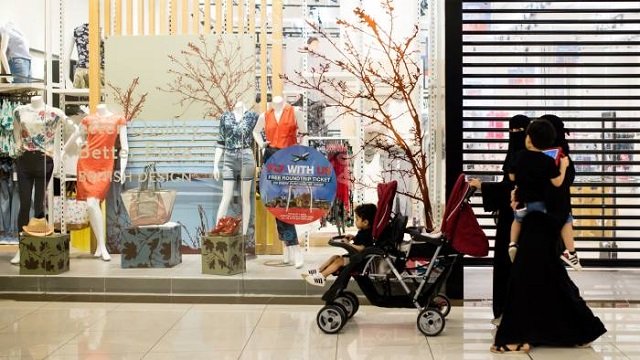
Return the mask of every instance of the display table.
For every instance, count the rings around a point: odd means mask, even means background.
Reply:
[[[121,245],[121,268],[161,268],[172,267],[182,262],[181,245],[182,240],[181,235],[181,226],[176,223],[170,222],[163,225],[155,226],[150,226],[132,227],[125,230],[122,234],[123,237]]]
[[[202,274],[227,275],[232,275],[245,272],[244,235],[228,236],[219,236],[207,235],[202,238],[202,246],[201,250],[202,258]]]
[[[26,234],[22,234],[19,239],[20,259],[20,275],[54,275],[63,273],[69,271],[69,235],[55,234],[47,236],[33,236]]]

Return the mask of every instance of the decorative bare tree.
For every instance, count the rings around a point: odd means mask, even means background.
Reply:
[[[112,89],[115,97],[114,101],[122,107],[124,116],[127,122],[137,117],[141,112],[147,97],[148,93],[144,93],[138,99],[134,94],[135,90],[139,83],[139,77],[136,77],[126,91],[124,91],[120,88],[108,82],[107,86]]]
[[[248,93],[251,93],[254,85],[255,57],[253,50],[248,56],[239,43],[224,42],[222,37],[218,37],[214,45],[208,44],[204,36],[200,36],[197,43],[189,42],[186,49],[181,51],[182,57],[179,58],[173,55],[168,55],[172,65],[172,69],[168,71],[172,79],[165,88],[158,87],[158,90],[177,94],[179,98],[178,102],[183,109],[187,109],[191,104],[199,102],[207,105],[207,112],[202,115],[216,118],[226,111],[232,109],[235,103],[241,99],[246,98]]]
[[[361,6],[354,9],[357,20],[354,24],[338,18],[337,24],[343,30],[344,40],[342,44],[338,43],[321,28],[313,23],[308,23],[333,49],[337,56],[328,56],[316,50],[308,50],[310,54],[319,58],[321,65],[311,69],[310,74],[296,71],[296,76],[283,75],[285,82],[302,89],[312,91],[322,95],[330,106],[336,107],[339,111],[338,119],[347,114],[360,118],[368,132],[364,146],[381,150],[393,161],[398,161],[407,165],[385,171],[384,178],[399,178],[415,183],[414,191],[409,186],[399,193],[423,204],[426,225],[429,230],[433,227],[432,211],[427,180],[428,165],[425,141],[425,130],[422,125],[420,110],[417,102],[419,82],[424,73],[418,62],[418,26],[414,27],[409,35],[399,41],[394,33],[394,18],[396,14],[392,0],[380,0],[381,5],[386,15],[385,24],[390,24],[385,30]],[[363,50],[353,40],[357,36],[372,43],[370,48]],[[393,102],[400,102],[404,110],[402,114],[393,113],[388,106]],[[400,121],[412,121],[410,128],[411,135],[407,136],[402,130],[408,127]]]

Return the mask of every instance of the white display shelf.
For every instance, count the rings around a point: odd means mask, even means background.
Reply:
[[[0,83],[0,93],[21,92],[32,90],[44,90],[45,88],[44,83]]]
[[[51,93],[69,96],[84,97],[88,97],[89,95],[89,89],[87,88],[72,88],[68,89],[53,89]]]

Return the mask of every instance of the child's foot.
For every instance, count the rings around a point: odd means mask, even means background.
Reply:
[[[511,262],[513,263],[518,249],[518,245],[515,243],[511,242],[509,245],[508,252]]]
[[[305,277],[305,280],[311,285],[315,286],[324,287],[325,285],[325,278],[321,273],[317,273],[317,274]]]
[[[566,263],[576,270],[582,270],[582,267],[579,259],[576,252],[570,252],[566,250],[561,254],[560,258]]]

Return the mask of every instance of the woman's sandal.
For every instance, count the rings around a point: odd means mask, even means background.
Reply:
[[[498,346],[494,345],[491,346],[490,351],[494,353],[528,353],[531,349],[529,344],[527,343],[522,343],[518,344],[512,344],[502,345]]]

